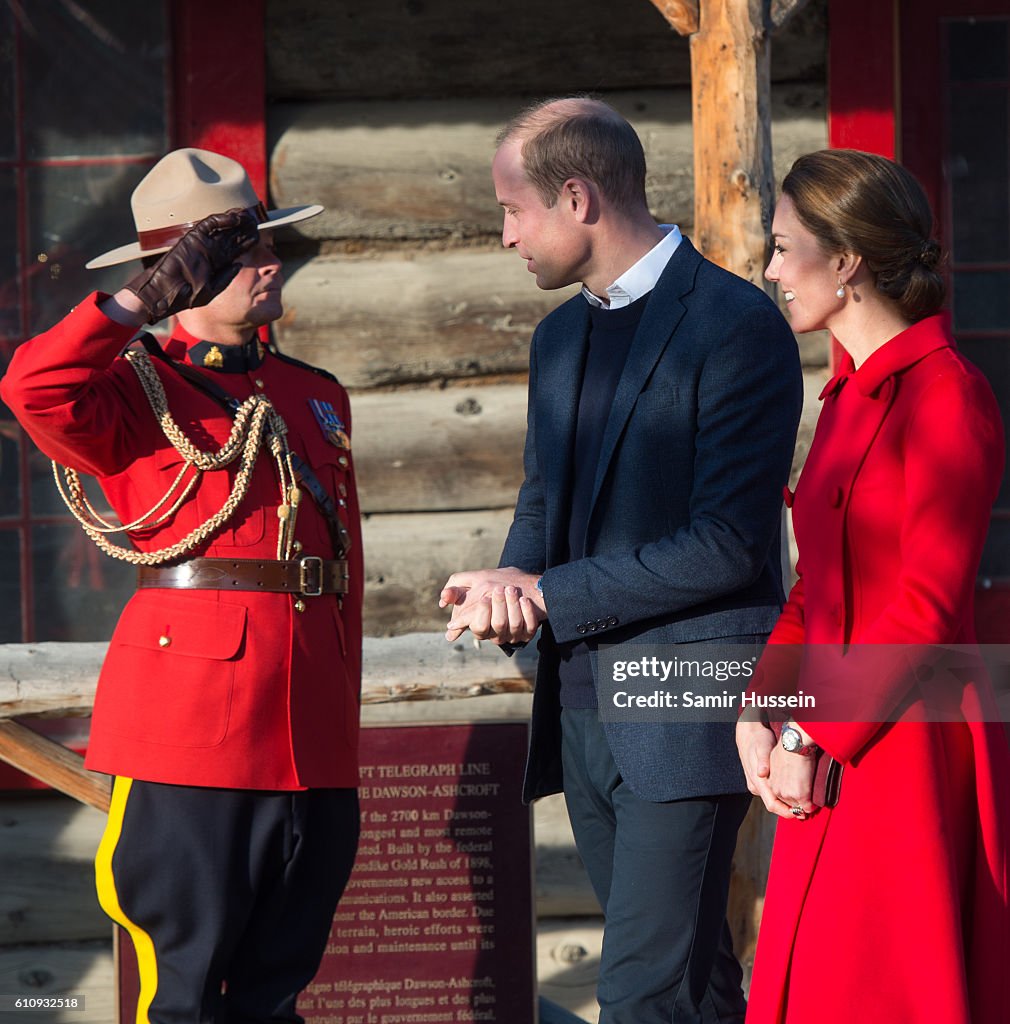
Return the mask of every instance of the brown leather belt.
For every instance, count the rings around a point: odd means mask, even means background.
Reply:
[[[306,556],[296,560],[231,559],[199,557],[173,566],[138,566],[138,588],[202,589],[291,593],[307,597],[347,593],[349,574],[347,560],[327,560],[314,556]]]

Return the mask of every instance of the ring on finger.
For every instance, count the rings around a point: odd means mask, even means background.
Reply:
[[[793,816],[797,818],[801,817],[805,815],[804,809],[801,806],[797,805],[790,808],[790,812]]]

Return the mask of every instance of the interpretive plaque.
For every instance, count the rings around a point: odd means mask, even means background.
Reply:
[[[520,800],[527,731],[525,722],[366,727],[361,734],[361,838],[353,874],[336,914],[322,967],[299,1001],[298,1010],[309,1024],[454,1024],[477,1021],[505,1024],[532,1024],[536,999],[530,813]],[[136,975],[129,940],[120,943],[121,1020],[131,1020],[127,1000],[136,998]]]

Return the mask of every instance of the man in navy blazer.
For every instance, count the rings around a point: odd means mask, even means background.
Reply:
[[[564,790],[578,849],[606,914],[598,990],[601,1024],[678,1024],[743,1020],[745,1006],[725,914],[735,836],[750,803],[730,724],[599,721],[597,646],[622,643],[670,644],[761,640],[772,628],[784,599],[779,546],[782,490],[790,469],[802,391],[798,353],[790,327],[763,291],[706,261],[676,227],[657,225],[646,206],[644,152],[632,127],[606,104],[580,97],[545,102],[523,112],[502,130],[492,169],[498,201],[504,209],[503,245],[516,250],[542,289],[582,282],[583,290],[543,319],[532,338],[524,480],[499,569],[455,573],[447,582],[439,603],[454,606],[446,637],[453,641],[467,629],[510,650],[542,629],[525,791],[526,800]]]

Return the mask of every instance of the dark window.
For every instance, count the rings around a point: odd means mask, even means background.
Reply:
[[[942,203],[946,217],[943,234],[950,241],[953,325],[962,351],[986,374],[998,398],[1006,430],[1010,430],[1010,18],[1002,17],[948,18],[941,22],[944,59],[944,87],[947,103],[943,161],[945,194]],[[984,577],[1010,579],[1010,486],[1005,476],[983,557],[981,571]]]
[[[169,30],[165,0],[131,4],[126,18],[121,0],[54,0],[44,3],[0,4],[0,216],[10,243],[0,247],[0,373],[4,370],[17,343],[53,324],[90,291],[116,289],[123,281],[123,267],[96,273],[83,270],[86,260],[133,237],[129,198],[133,187],[169,146]],[[0,406],[0,641],[106,640],[133,586],[134,568],[100,554],[69,514],[56,492],[49,463],[33,446],[4,407]]]

